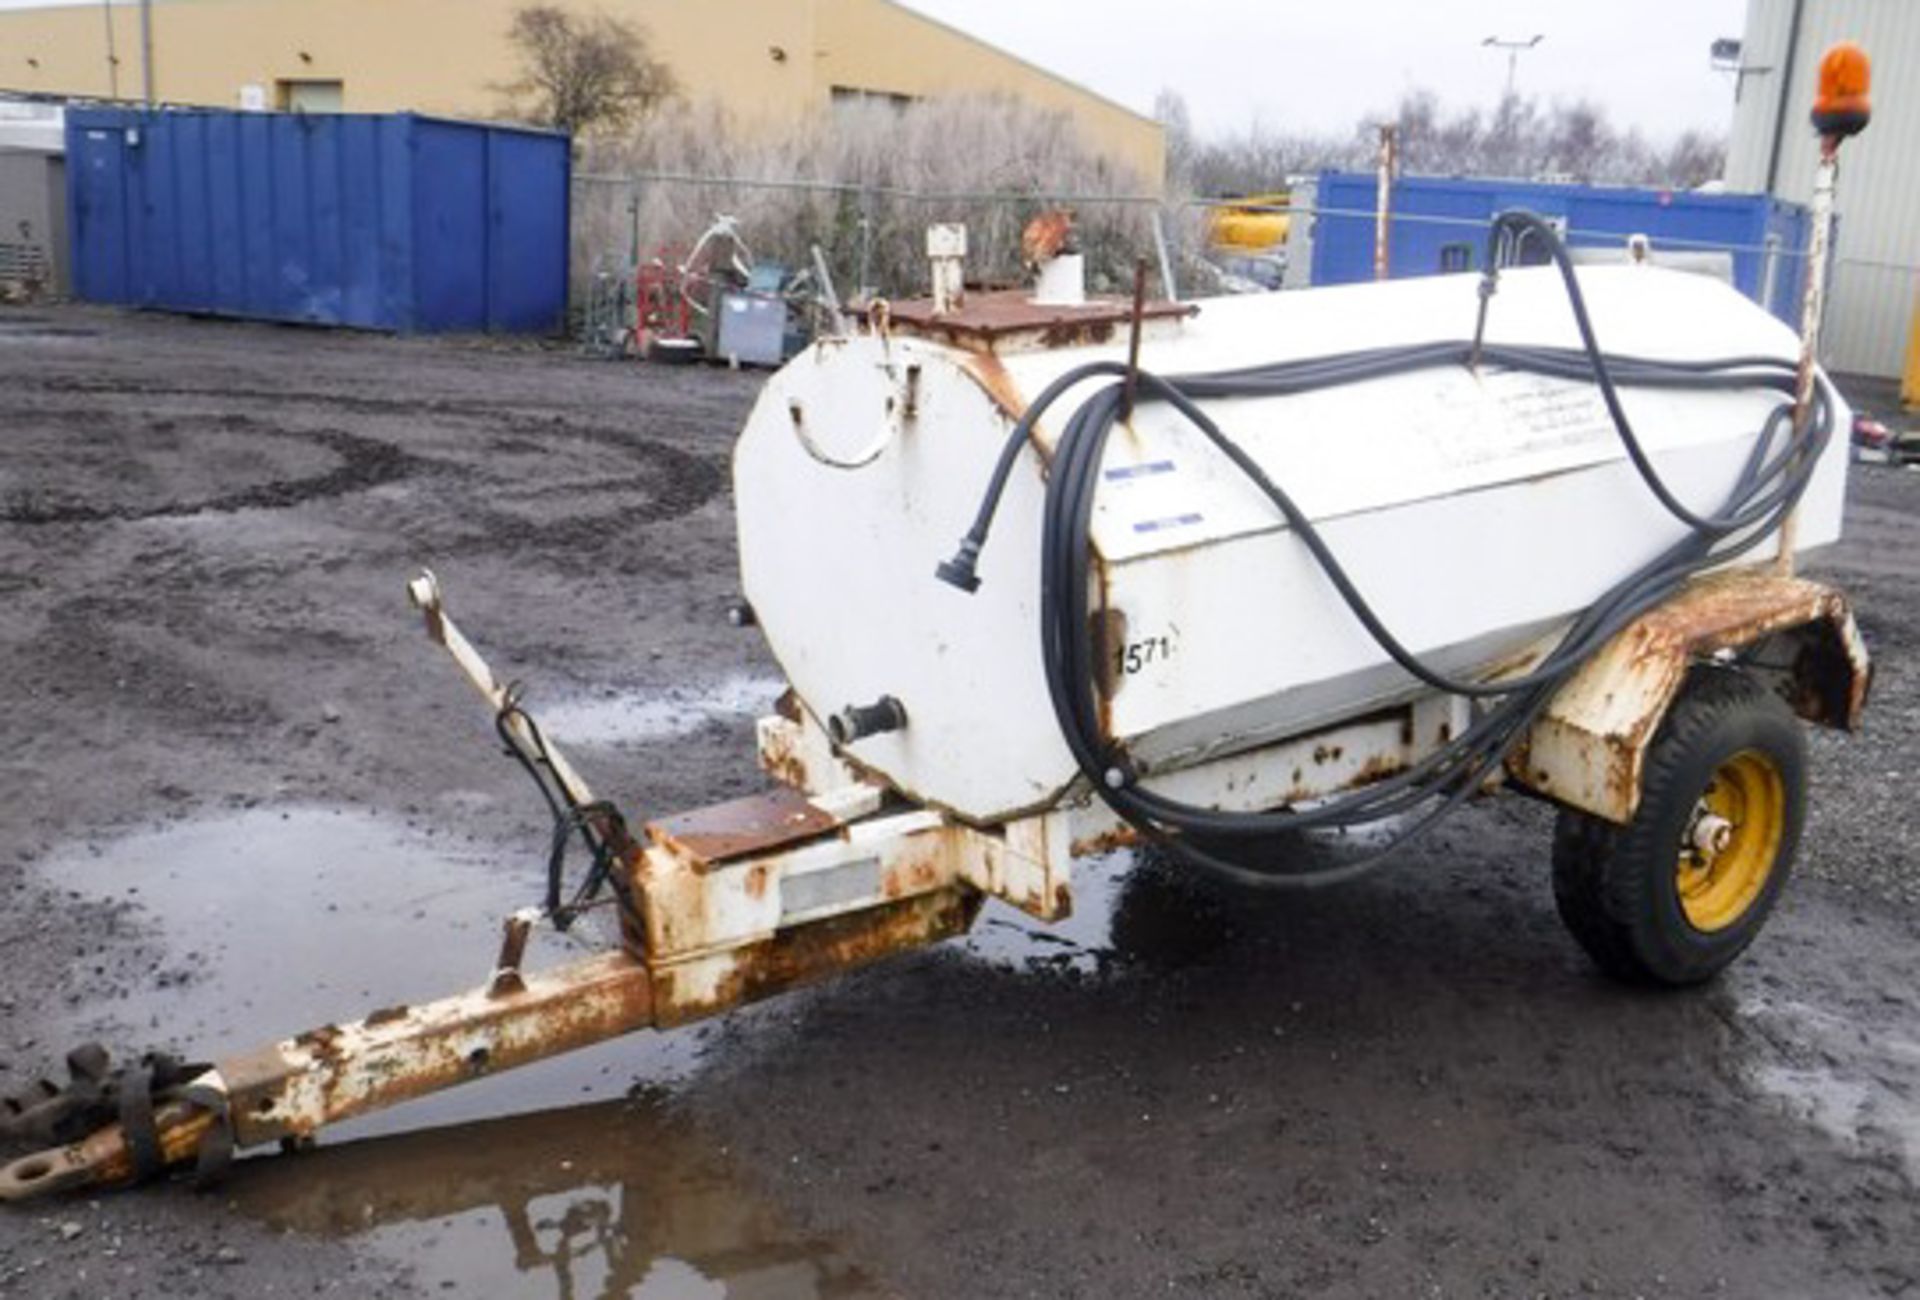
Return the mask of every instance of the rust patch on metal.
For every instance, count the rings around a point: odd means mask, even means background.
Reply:
[[[1018,335],[1038,335],[1047,346],[1066,346],[1082,342],[1104,342],[1132,317],[1132,300],[1118,296],[1098,296],[1078,305],[1046,305],[1034,303],[1027,289],[969,292],[958,310],[937,314],[931,297],[890,303],[889,322],[894,332],[932,338],[965,348],[990,350],[995,343]],[[1143,304],[1143,320],[1176,320],[1195,314],[1194,305],[1159,300]]]
[[[805,767],[797,755],[784,748],[773,750],[763,748],[761,754],[761,765],[766,774],[782,784],[796,790],[806,790],[809,784]]]
[[[651,977],[644,966],[625,953],[609,953],[528,977],[525,992],[492,998],[484,988],[413,1008],[398,1016],[377,1014],[355,1024],[322,1026],[282,1043],[218,1063],[229,1094],[237,1141],[243,1146],[310,1133],[328,1124],[452,1086],[480,1074],[498,1072],[651,1025]]]
[[[768,728],[759,730],[758,758],[762,770],[776,781],[804,794],[819,788],[811,773],[803,749],[804,739],[803,724],[798,717],[786,719],[791,725],[787,728]]]
[[[1804,579],[1742,572],[1705,577],[1643,618],[1637,626],[1649,642],[1649,652],[1683,644],[1701,652],[1747,644],[1764,633],[1811,622],[1845,611],[1845,602],[1835,591]]]
[[[342,1030],[334,1024],[327,1024],[304,1032],[294,1038],[295,1043],[308,1049],[317,1057],[324,1059],[336,1054]]]
[[[1099,855],[1135,845],[1139,842],[1138,832],[1131,826],[1124,823],[1107,831],[1073,840],[1070,845],[1070,854],[1075,857]]]
[[[657,1023],[663,1028],[698,1019],[911,949],[964,933],[971,925],[983,898],[973,889],[957,886],[781,930],[772,937],[727,954],[732,967],[705,993],[679,989],[679,973],[671,966],[656,970],[655,1009]]]
[[[1111,341],[1116,329],[1115,322],[1105,319],[1097,319],[1083,322],[1073,321],[1058,322],[1043,329],[1040,334],[1041,345],[1048,348],[1061,348],[1092,344],[1097,345]]]
[[[1344,788],[1354,789],[1372,785],[1402,772],[1407,766],[1406,758],[1402,755],[1379,753],[1365,760]]]
[[[1871,671],[1844,596],[1827,586],[1774,572],[1741,570],[1700,579],[1622,631],[1563,686],[1506,765],[1513,778],[1562,802],[1624,824],[1638,808],[1645,752],[1693,664],[1725,653],[1746,652],[1741,667],[1767,681],[1806,718],[1831,725],[1854,725]],[[1769,647],[1796,652],[1790,662],[1768,662]]]
[[[881,890],[885,897],[893,899],[925,893],[935,889],[945,873],[941,845],[930,842],[924,849],[890,866],[882,881]]]
[[[713,865],[734,859],[785,848],[833,832],[839,823],[797,791],[783,786],[762,794],[745,797],[649,823],[646,830],[655,843],[699,864]]]
[[[1096,685],[1098,694],[1103,700],[1110,700],[1124,684],[1124,675],[1121,671],[1120,654],[1128,639],[1128,618],[1123,610],[1109,607],[1090,612],[1090,640],[1096,660]],[[1102,712],[1102,729],[1111,734],[1111,720],[1104,706]],[[1105,588],[1105,571],[1102,565],[1101,572],[1103,595]]]
[[[1025,412],[1027,404],[1025,397],[998,357],[989,352],[969,356],[963,364],[963,369],[980,387],[997,408],[1012,421],[1017,421]]]
[[[776,699],[773,706],[776,713],[790,722],[799,724],[803,721],[801,704],[797,692],[789,685]]]

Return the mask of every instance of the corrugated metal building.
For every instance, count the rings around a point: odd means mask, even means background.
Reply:
[[[1907,371],[1910,398],[1920,397],[1920,377],[1914,374],[1920,341],[1915,339],[1916,294],[1920,292],[1920,183],[1916,183],[1916,156],[1920,154],[1920,1],[1904,0],[1749,0],[1726,180],[1730,189],[1760,191],[1801,203],[1810,200],[1818,143],[1808,120],[1820,56],[1834,42],[1848,38],[1862,44],[1872,57],[1874,118],[1866,133],[1844,146],[1838,193],[1835,260],[1824,342],[1827,364],[1840,371],[1894,378]]]

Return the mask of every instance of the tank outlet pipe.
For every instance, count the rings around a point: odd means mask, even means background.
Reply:
[[[1802,301],[1800,337],[1792,426],[1795,439],[1804,436],[1812,413],[1820,333],[1823,321],[1840,143],[1865,129],[1870,119],[1870,60],[1860,45],[1843,41],[1829,48],[1821,59],[1811,121],[1821,140],[1812,199],[1806,278]],[[1793,572],[1798,513],[1797,504],[1784,515],[1779,532],[1778,570],[1785,575]]]
[[[827,719],[829,735],[835,746],[845,746],[868,737],[905,729],[908,721],[905,706],[893,695],[884,695],[869,705],[849,705]]]

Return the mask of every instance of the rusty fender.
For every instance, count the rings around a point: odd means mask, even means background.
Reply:
[[[1853,729],[1863,711],[1871,675],[1870,660],[1844,595],[1822,584],[1758,568],[1705,576],[1622,630],[1563,686],[1508,759],[1508,774],[1517,782],[1553,800],[1625,825],[1638,809],[1646,751],[1691,668],[1700,663],[1729,658],[1780,693],[1804,719],[1835,728]]]

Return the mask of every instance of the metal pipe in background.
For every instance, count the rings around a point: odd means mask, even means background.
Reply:
[[[155,99],[153,60],[152,17],[152,0],[140,0],[140,11],[143,87],[143,96],[146,106],[150,108],[154,105]]]
[[[1379,129],[1380,139],[1375,220],[1374,275],[1375,280],[1389,279],[1391,192],[1396,159],[1396,127],[1392,124],[1383,124]]]
[[[1167,301],[1176,302],[1180,301],[1161,212],[1156,209],[1150,213],[1151,227],[1161,279],[1161,294]]]
[[[114,23],[113,0],[102,0],[105,34],[106,59],[109,78],[109,98],[115,100],[119,99],[118,64]]]
[[[1810,416],[1827,277],[1840,137],[1830,135],[1822,137],[1812,199],[1805,289],[1803,293],[1793,427],[1793,436],[1797,439],[1804,435]],[[1779,534],[1779,552],[1775,567],[1784,575],[1794,571],[1794,546],[1797,534],[1798,504],[1783,519]],[[1850,438],[1851,430],[1839,430],[1839,437]]]
[[[1780,240],[1777,234],[1769,232],[1764,238],[1764,246],[1761,297],[1761,305],[1771,313],[1776,310],[1780,253]]]

